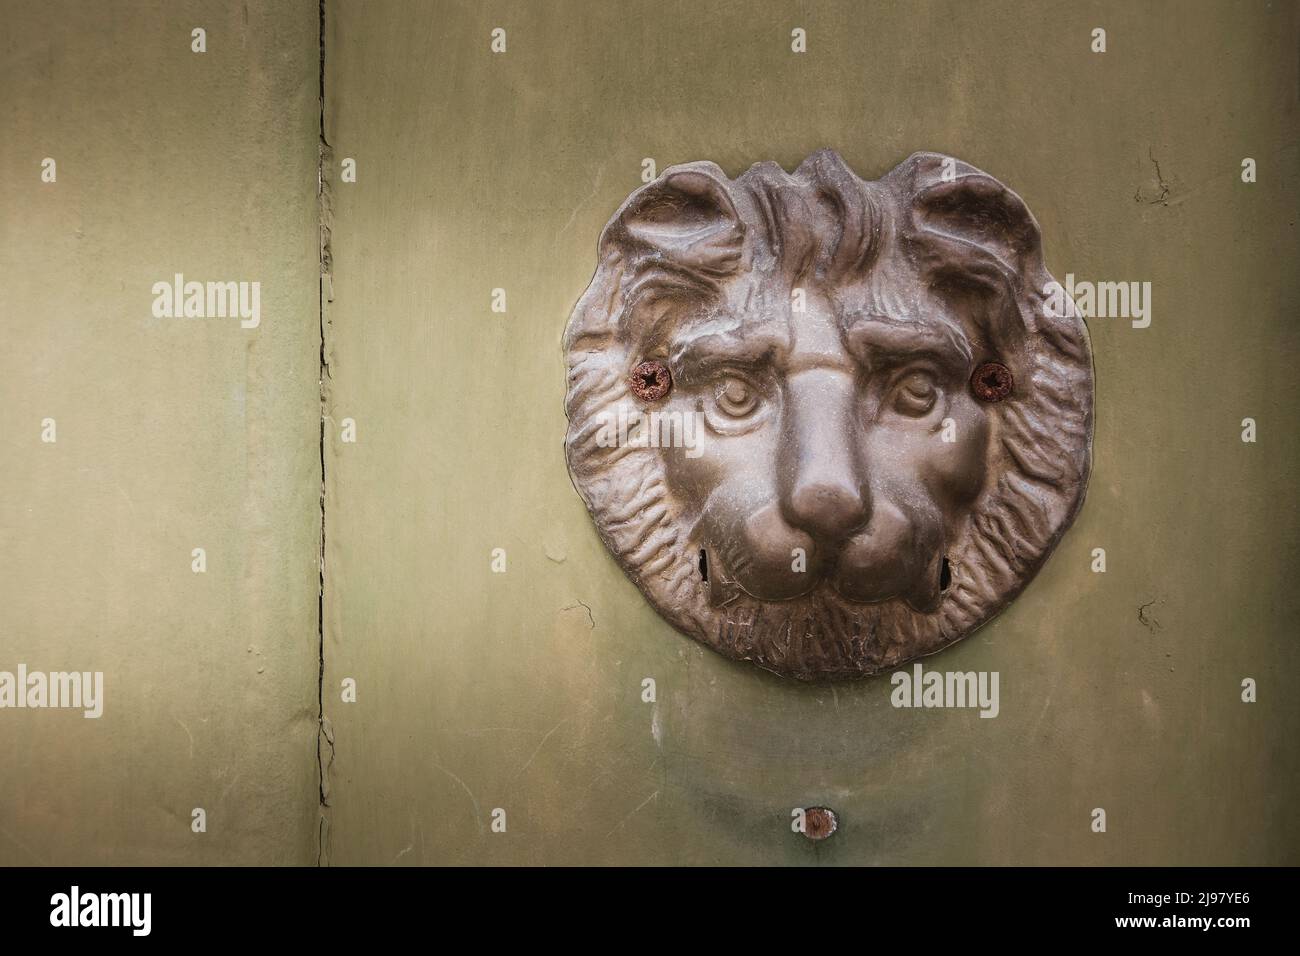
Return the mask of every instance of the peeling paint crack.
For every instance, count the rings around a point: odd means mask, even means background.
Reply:
[[[1168,198],[1171,190],[1169,185],[1164,179],[1158,162],[1153,154],[1153,150],[1149,147],[1148,156],[1155,169],[1156,179],[1159,189],[1159,193],[1154,199],[1146,200],[1142,199],[1142,186],[1137,187],[1134,198],[1137,203],[1169,205]]]
[[[1146,613],[1147,609],[1158,603],[1157,599],[1152,600],[1139,606],[1137,612],[1139,622],[1153,632],[1162,630],[1162,625],[1153,616]]]
[[[590,630],[595,628],[594,616],[591,607],[584,602],[580,601],[573,604],[561,608],[562,611],[572,610],[581,607],[585,609],[590,623]]]
[[[330,227],[332,207],[329,184],[332,151],[325,136],[325,59],[326,17],[325,0],[319,0],[319,72],[318,219],[319,255],[318,314],[320,340],[319,359],[319,383],[320,523],[318,599],[318,714],[317,753],[319,810],[317,866],[327,865],[326,850],[328,838],[329,778],[335,754],[333,729],[324,713],[325,651],[326,525],[326,446],[329,398],[327,383],[332,377],[327,341],[326,286],[332,287],[332,256],[330,250]]]

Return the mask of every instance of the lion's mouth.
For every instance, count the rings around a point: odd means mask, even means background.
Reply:
[[[786,578],[773,587],[771,579],[751,573],[754,567],[753,561],[741,561],[739,571],[728,561],[722,549],[705,546],[697,548],[695,560],[696,573],[712,607],[723,608],[745,598],[761,602],[796,602],[802,600],[839,600],[850,604],[877,605],[900,599],[920,613],[937,613],[953,583],[952,563],[946,554],[939,554],[913,575],[898,563],[890,563],[883,569],[861,566],[846,558],[844,548],[822,558],[815,569],[791,574],[806,574],[805,578]],[[798,587],[792,586],[791,580],[798,581]]]

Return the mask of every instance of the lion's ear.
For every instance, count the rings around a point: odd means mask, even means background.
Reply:
[[[993,268],[1018,287],[1026,280],[1034,283],[1043,270],[1040,227],[1020,197],[993,177],[955,159],[935,154],[917,154],[904,164],[910,174],[911,215],[915,237],[937,266],[941,260],[945,272],[955,267],[975,279]]]
[[[657,179],[632,194],[606,229],[601,240],[602,249],[611,248],[625,257],[636,258],[643,256],[663,257],[679,265],[713,275],[724,275],[734,271],[739,264],[743,245],[744,227],[729,193],[725,175],[714,163],[698,162],[669,168]]]

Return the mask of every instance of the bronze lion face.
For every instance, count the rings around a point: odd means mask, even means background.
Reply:
[[[1037,224],[1019,197],[988,175],[949,157],[918,153],[875,182],[858,179],[835,152],[822,150],[789,175],[773,163],[758,164],[733,181],[707,161],[673,167],[629,197],[601,234],[597,272],[570,319],[564,342],[569,368],[567,453],[570,471],[606,545],[649,600],[675,627],[729,656],[799,679],[863,676],[933,652],[967,635],[1008,603],[1040,568],[1082,504],[1090,463],[1093,373],[1086,331],[1076,312],[1051,294]]]

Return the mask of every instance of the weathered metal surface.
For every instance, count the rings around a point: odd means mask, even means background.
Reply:
[[[1081,506],[1090,466],[1093,384],[1087,331],[1071,305],[1053,306],[1037,222],[1018,196],[992,177],[951,157],[919,152],[873,183],[858,178],[834,151],[823,150],[790,173],[764,162],[732,181],[710,161],[674,166],[630,196],[603,230],[596,274],[570,319],[565,339],[569,371],[567,456],[572,477],[610,551],[658,611],[681,630],[722,653],[789,677],[811,679],[868,675],[940,649],[972,632],[1008,603],[1041,567]]]

